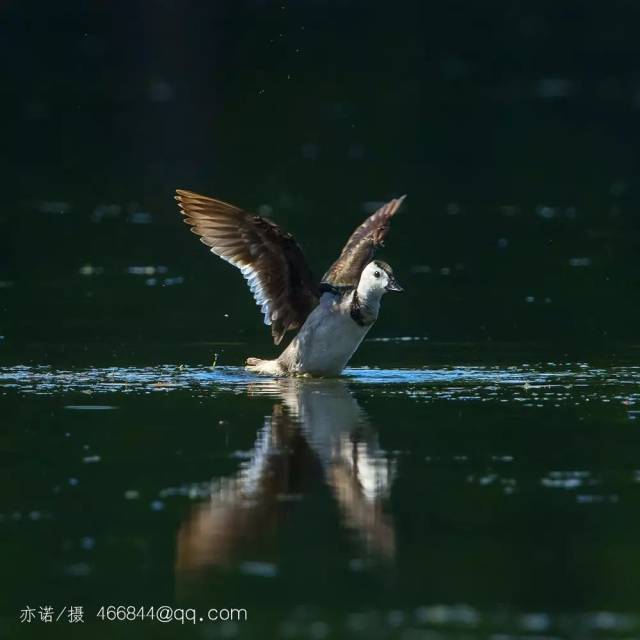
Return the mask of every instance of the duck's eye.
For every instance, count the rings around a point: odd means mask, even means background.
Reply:
[[[380,278],[381,274],[380,271],[375,271],[374,273],[374,277],[376,278]]]

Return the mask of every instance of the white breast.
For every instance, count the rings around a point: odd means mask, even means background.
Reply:
[[[369,330],[371,325],[364,327],[357,324],[350,316],[351,295],[341,299],[330,293],[324,293],[320,303],[309,316],[300,331],[278,360],[290,373],[305,373],[328,376],[339,375]]]

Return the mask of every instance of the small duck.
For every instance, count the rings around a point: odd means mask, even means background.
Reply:
[[[213,253],[240,269],[271,330],[275,344],[279,345],[287,331],[300,330],[278,358],[270,360],[251,357],[246,360],[246,369],[257,373],[275,376],[300,375],[329,377],[339,376],[378,317],[382,296],[389,291],[402,292],[388,263],[373,259],[376,249],[382,246],[389,229],[389,223],[406,196],[394,199],[381,207],[354,231],[339,256],[319,282],[315,279],[300,247],[293,237],[270,220],[216,199],[179,189],[175,196],[186,224]]]

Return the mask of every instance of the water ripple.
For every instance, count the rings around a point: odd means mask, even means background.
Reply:
[[[455,400],[459,402],[512,402],[532,407],[549,405],[580,404],[592,401],[620,403],[626,407],[630,421],[635,419],[640,398],[640,367],[591,367],[583,363],[557,365],[552,362],[505,367],[491,366],[487,367],[467,366],[412,369],[389,369],[349,368],[342,379],[351,386],[382,395],[400,395],[421,401],[442,400]],[[48,366],[16,366],[0,368],[0,393],[15,393],[31,395],[51,395],[65,393],[103,394],[112,393],[135,394],[166,393],[176,391],[190,391],[196,394],[247,393],[254,395],[275,396],[278,391],[273,379],[254,375],[239,367],[180,366],[167,364],[153,367],[120,367],[59,369]]]

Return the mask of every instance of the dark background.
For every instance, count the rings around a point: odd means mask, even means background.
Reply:
[[[271,637],[307,602],[337,637],[353,637],[343,622],[362,610],[372,612],[362,637],[420,637],[414,613],[424,605],[469,605],[480,621],[470,625],[429,623],[428,637],[542,637],[594,638],[639,636],[640,404],[637,331],[640,324],[640,146],[640,1],[437,2],[182,0],[95,1],[0,0],[0,402],[0,565],[7,576],[0,594],[0,637],[19,637],[12,631],[22,606],[83,604],[93,618],[99,604],[171,603],[182,578],[175,565],[179,531],[204,502],[175,491],[241,477],[293,397],[266,381],[227,367],[210,368],[215,352],[224,366],[276,352],[239,272],[207,252],[182,222],[172,195],[176,187],[193,189],[270,216],[299,238],[318,276],[331,263],[354,227],[382,200],[408,193],[381,257],[391,262],[406,293],[387,297],[372,338],[417,337],[428,340],[367,342],[355,355],[352,369],[341,384],[359,405],[379,443],[372,461],[397,463],[397,477],[382,508],[392,519],[398,547],[394,565],[353,570],[351,562],[368,556],[322,474],[280,504],[282,515],[256,545],[231,529],[239,563],[223,570],[204,564],[194,598],[209,606],[247,606],[251,621],[237,637]],[[337,420],[341,395],[326,392],[290,428],[308,440],[307,456],[328,424],[359,455],[367,429]],[[126,625],[117,637],[189,637],[174,627]],[[285,443],[272,440],[283,465],[317,471]],[[243,573],[242,562],[262,559],[275,565],[279,575],[268,579]],[[522,626],[526,612],[548,621],[546,629]],[[61,622],[53,633],[72,639],[74,628]],[[394,610],[408,614],[391,632]],[[105,625],[95,637],[113,637],[113,626]]]
[[[181,223],[172,195],[176,187],[194,189],[270,216],[298,237],[318,275],[335,257],[346,237],[375,203],[406,192],[409,198],[394,223],[384,257],[393,265],[407,293],[388,300],[374,336],[426,336],[434,342],[523,341],[556,345],[565,350],[618,349],[636,340],[640,312],[638,136],[640,129],[640,4],[629,1],[458,2],[270,1],[187,2],[146,0],[135,2],[1,2],[2,146],[0,157],[0,347],[10,360],[27,344],[43,342],[126,345],[150,341],[250,341],[267,354],[270,341],[239,274],[207,252]]]

